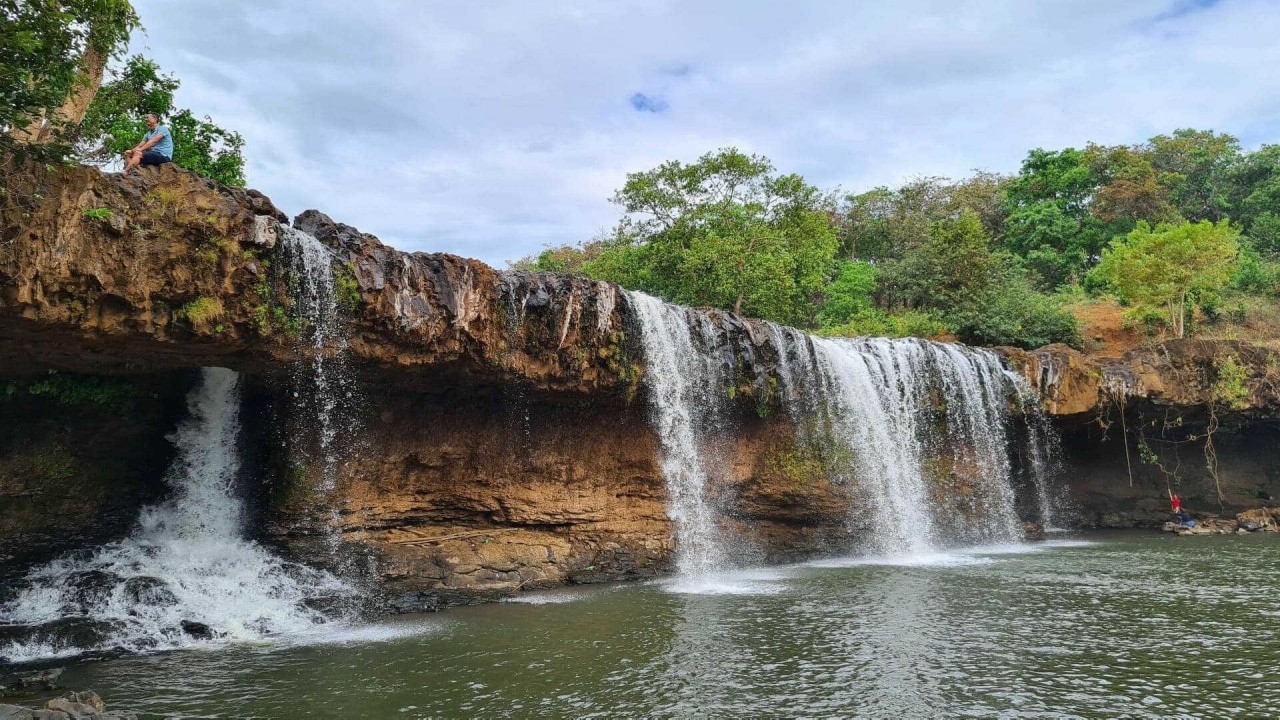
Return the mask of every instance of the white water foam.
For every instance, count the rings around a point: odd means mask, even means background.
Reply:
[[[782,581],[788,577],[788,572],[779,568],[744,568],[693,576],[679,576],[659,583],[666,591],[677,594],[698,595],[773,595],[786,591],[786,586]]]
[[[261,546],[242,537],[242,505],[234,486],[238,471],[238,375],[230,370],[212,368],[203,370],[199,385],[188,396],[189,417],[170,438],[178,451],[165,479],[174,490],[170,499],[144,510],[131,537],[100,547],[88,559],[71,554],[29,573],[18,596],[0,607],[0,623],[33,626],[71,620],[90,630],[77,634],[36,627],[26,637],[0,645],[0,658],[15,662],[109,650],[144,651],[184,647],[206,642],[252,641],[271,636],[304,633],[331,619],[307,604],[311,601],[351,596],[354,591],[331,574],[281,560]],[[207,627],[210,637],[201,641],[193,637],[194,622]]]

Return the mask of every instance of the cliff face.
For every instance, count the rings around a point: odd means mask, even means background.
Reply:
[[[1158,527],[1169,518],[1167,494],[1181,493],[1190,509],[1203,513],[1230,515],[1280,499],[1280,351],[1267,347],[1237,341],[1171,340],[1125,354],[1120,360],[1095,360],[1065,346],[1051,346],[1032,352],[1005,350],[1006,359],[1037,387],[1063,434],[1064,479],[1069,486],[1080,523],[1112,527]]]
[[[291,232],[280,212],[259,193],[220,188],[166,165],[126,179],[83,168],[58,171],[5,193],[0,241],[0,380],[17,389],[4,406],[6,427],[30,427],[73,448],[53,454],[106,472],[72,474],[21,459],[30,442],[0,443],[0,467],[28,468],[0,480],[7,521],[0,525],[0,566],[35,560],[22,549],[82,547],[125,533],[139,506],[165,492],[160,476],[169,451],[162,438],[179,414],[190,368],[222,365],[245,373],[246,490],[258,497],[253,524],[259,537],[315,560],[372,568],[391,607],[406,609],[484,598],[522,588],[652,575],[671,566],[672,542],[657,440],[643,395],[645,366],[626,295],[613,285],[544,274],[500,273],[476,261],[440,254],[403,253],[312,210],[292,224],[320,240],[333,255],[346,349],[335,362],[352,390],[339,456],[322,462],[313,447],[292,447],[291,430],[316,421],[293,401],[296,377],[316,355],[291,287],[299,277],[282,248]],[[1102,366],[1067,348],[1004,352],[1006,361],[1029,377],[1066,433],[1064,459],[1081,519],[1091,524],[1149,524],[1160,520],[1166,483],[1206,505],[1221,485],[1230,503],[1246,506],[1254,485],[1279,491],[1280,469],[1254,443],[1273,443],[1279,359],[1259,347],[1171,342]],[[718,337],[736,432],[722,453],[730,470],[711,492],[740,539],[739,554],[763,560],[846,547],[859,536],[855,497],[811,466],[775,398],[780,369],[765,326],[714,310],[704,317]],[[72,392],[72,408],[35,400],[30,390],[52,370],[74,387],[106,377],[126,383],[146,400],[126,414]],[[1216,481],[1186,472],[1210,425],[1217,451]],[[318,538],[336,524],[344,550],[336,561]],[[1185,461],[1176,480],[1165,470],[1178,454]],[[334,491],[316,493],[325,472],[332,475]],[[1144,464],[1141,446],[1167,462]],[[1220,373],[1225,355],[1235,358],[1228,378]],[[106,464],[114,449],[130,461]]]
[[[291,403],[291,379],[315,353],[289,287],[298,278],[281,248],[288,230],[279,211],[259,194],[216,187],[191,174],[166,166],[131,177],[107,176],[83,167],[43,178],[43,199],[5,206],[8,241],[0,247],[0,373],[22,391],[50,371],[72,383],[108,376],[142,390],[182,369],[215,365],[242,371],[250,388],[245,420],[250,474],[262,479],[257,514],[263,537],[320,560],[333,506],[348,558],[372,556],[393,605],[412,607],[530,587],[654,574],[670,566],[672,547],[657,443],[641,393],[644,368],[636,338],[628,330],[626,298],[614,285],[542,274],[500,273],[478,262],[440,254],[403,253],[313,210],[300,215],[293,225],[321,240],[335,255],[346,345],[340,368],[353,387],[353,437],[344,438],[336,489],[330,497],[312,493],[322,468],[280,456],[291,427],[315,421]],[[726,313],[711,315],[729,347],[760,361],[734,370],[741,394],[742,429],[730,476],[716,498],[754,538],[741,552],[771,558],[823,547],[847,535],[847,503],[826,479],[793,472],[777,460],[795,444],[789,425],[759,416],[753,389],[766,386],[769,364],[750,325]],[[50,521],[63,507],[40,497],[77,497],[75,523],[101,529],[52,548],[91,544],[127,532],[138,506],[166,491],[159,477],[170,452],[162,439],[174,422],[173,412],[129,425],[152,460],[129,473],[95,481],[92,490],[44,476],[9,482],[12,496],[27,498],[31,523],[55,535],[65,523]],[[42,409],[50,424],[74,411],[95,419],[70,433],[125,433],[125,421],[92,403]],[[7,524],[0,539],[15,558],[36,536]],[[183,385],[169,383],[157,399],[180,412]],[[27,422],[14,407],[13,425]]]

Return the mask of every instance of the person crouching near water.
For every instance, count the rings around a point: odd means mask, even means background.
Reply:
[[[1171,509],[1178,522],[1185,527],[1195,527],[1196,523],[1184,508],[1180,496],[1170,491],[1170,495]]]
[[[132,169],[139,166],[156,166],[171,162],[174,148],[170,130],[165,126],[160,124],[158,116],[154,113],[148,113],[145,118],[148,131],[141,142],[123,154],[126,163],[123,171],[126,175]]]

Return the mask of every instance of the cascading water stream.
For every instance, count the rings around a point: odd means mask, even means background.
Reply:
[[[28,573],[17,596],[0,606],[0,623],[23,626],[18,633],[0,634],[0,660],[17,661],[110,650],[143,651],[181,647],[204,641],[235,641],[302,632],[330,619],[307,603],[353,595],[349,586],[327,573],[284,561],[242,535],[243,505],[237,494],[239,413],[238,374],[226,369],[208,368],[188,397],[190,416],[170,438],[178,452],[165,478],[173,491],[171,498],[142,512],[136,529],[128,538],[98,548],[91,556],[70,554]]]
[[[1009,419],[1012,404],[1026,392],[1026,383],[989,351],[916,339],[821,339],[771,323],[762,323],[778,360],[777,377],[782,402],[796,429],[797,442],[819,449],[831,477],[848,485],[855,510],[849,525],[870,530],[872,550],[884,555],[923,555],[950,544],[1009,544],[1025,539],[1016,509]],[[720,355],[728,351],[709,314],[665,303],[642,293],[626,294],[639,325],[648,367],[646,377],[654,423],[662,445],[669,514],[675,526],[677,570],[684,577],[707,576],[727,569],[729,555],[709,487],[718,466],[713,452],[728,417],[721,409],[726,381]],[[1048,509],[1047,474],[1041,447],[1031,447],[1042,502]]]
[[[706,435],[708,424],[713,419],[723,385],[719,370],[700,333],[706,326],[699,322],[695,311],[673,305],[639,292],[627,292],[626,296],[640,326],[642,342],[647,362],[646,383],[650,394],[653,420],[663,448],[662,466],[668,497],[668,510],[675,528],[677,573],[684,578],[703,578],[726,568],[728,554],[708,492],[710,443]],[[695,334],[704,342],[703,348],[695,345]]]
[[[282,225],[279,229],[282,254],[292,273],[291,284],[297,310],[306,323],[304,340],[310,349],[309,372],[296,372],[293,377],[293,396],[300,416],[314,419],[321,483],[319,489],[325,496],[335,489],[340,462],[338,442],[342,435],[351,436],[353,386],[341,361],[347,340],[342,330],[340,310],[336,295],[333,268],[333,253],[311,234]]]
[[[1023,538],[1016,510],[1006,417],[1010,400],[1017,392],[1016,381],[989,351],[914,339],[813,339],[819,371],[807,381],[820,386],[827,401],[818,411],[825,416],[826,440],[840,446],[853,465],[850,473],[869,502],[875,550],[887,554],[922,554],[933,550],[943,543],[1013,543]]]
[[[1068,504],[1060,489],[1056,493],[1054,488],[1058,486],[1052,481],[1062,472],[1060,439],[1046,414],[1032,403],[1039,398],[1032,398],[1034,392],[1027,386],[1027,400],[1024,404],[1024,416],[1028,419],[1027,446],[1032,477],[1036,490],[1040,521],[1045,532],[1064,532],[1068,530]]]

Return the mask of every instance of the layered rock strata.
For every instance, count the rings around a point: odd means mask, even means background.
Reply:
[[[321,562],[354,563],[377,577],[389,607],[407,609],[474,600],[534,587],[652,575],[670,567],[672,547],[658,447],[643,397],[645,365],[625,296],[616,286],[573,277],[497,271],[479,262],[441,254],[403,253],[313,210],[291,224],[317,238],[331,251],[346,343],[340,363],[354,390],[352,436],[343,438],[333,490],[317,492],[320,461],[298,462],[288,429],[314,421],[293,409],[290,377],[317,352],[298,339],[305,326],[290,293],[298,279],[281,254],[286,217],[259,193],[223,188],[169,166],[125,178],[85,168],[33,172],[33,181],[0,199],[0,379],[12,386],[5,425],[58,427],[79,466],[98,467],[116,450],[139,460],[100,477],[48,469],[31,460],[0,482],[7,521],[0,529],[0,565],[30,562],[32,545],[54,552],[124,534],[136,508],[159,495],[166,450],[156,447],[179,414],[191,367],[225,366],[245,373],[246,492],[257,494],[252,526],[258,536]],[[1276,357],[1270,350],[1242,344],[1181,341],[1157,346],[1102,365],[1064,346],[1004,355],[1043,394],[1047,411],[1065,429],[1064,456],[1080,522],[1097,525],[1160,525],[1166,487],[1202,506],[1253,507],[1280,491],[1280,467],[1275,467]],[[734,441],[722,449],[728,470],[712,492],[740,541],[738,555],[765,560],[849,547],[859,537],[855,496],[812,467],[776,397],[781,372],[765,325],[711,310],[734,410]],[[141,393],[140,415],[127,415],[73,393],[62,406],[31,390],[52,372],[75,388],[84,377],[122,379]],[[29,442],[0,444],[0,468],[31,448]],[[1217,450],[1212,479],[1201,470],[1206,435]],[[67,527],[99,529],[48,543]],[[1219,372],[1230,355],[1234,375]]]

